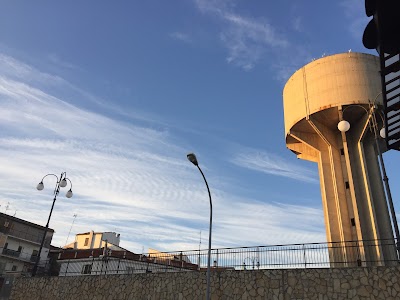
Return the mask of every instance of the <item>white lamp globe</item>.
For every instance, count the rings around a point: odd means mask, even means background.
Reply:
[[[381,137],[385,139],[386,137],[386,131],[384,126],[380,131],[379,133]]]
[[[73,193],[71,189],[66,193],[66,197],[69,198],[71,198],[73,195]]]
[[[39,191],[44,189],[44,185],[43,182],[40,182],[37,186],[37,190],[39,190]]]
[[[61,186],[59,187],[65,187],[67,185],[67,181],[64,177],[64,179],[62,179],[59,185]]]
[[[338,123],[337,127],[339,130],[339,131],[343,132],[347,132],[350,128],[350,123],[348,121],[344,120],[343,120]]]

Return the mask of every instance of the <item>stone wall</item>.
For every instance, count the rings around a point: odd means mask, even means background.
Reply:
[[[245,271],[233,271],[213,272],[211,285],[212,299],[242,299],[275,299],[279,300],[296,299],[316,299],[320,300],[337,299],[383,299],[388,300],[400,299],[400,267],[372,267],[370,268],[309,269],[275,270]],[[136,299],[166,300],[205,299],[206,281],[206,272],[184,272],[182,273],[162,273],[127,275],[88,276],[33,278],[20,278],[15,281],[10,300],[26,300],[83,299],[93,300]]]

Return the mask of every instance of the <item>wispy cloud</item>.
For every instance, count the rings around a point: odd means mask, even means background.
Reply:
[[[182,32],[173,32],[169,34],[170,37],[176,40],[187,43],[191,43],[192,41],[191,37],[187,34]]]
[[[232,1],[204,0],[196,0],[195,2],[199,10],[204,13],[213,15],[223,21],[227,26],[222,29],[221,35],[221,39],[228,51],[227,61],[246,70],[251,70],[262,57],[267,52],[271,49],[280,49],[289,47],[289,42],[285,37],[278,33],[276,29],[266,20],[261,20],[240,15],[234,12],[234,5]]]
[[[243,152],[239,153],[233,158],[232,162],[237,165],[246,168],[256,171],[276,176],[280,176],[302,181],[313,183],[319,183],[315,175],[312,171],[300,166],[289,163],[281,157],[275,154],[267,153],[263,151],[252,149],[244,149]]]
[[[52,53],[48,55],[48,57],[49,61],[58,66],[67,69],[78,70],[82,69],[76,65],[75,65],[60,58],[57,54],[53,53]]]
[[[300,32],[302,32],[304,30],[303,27],[303,21],[302,17],[298,16],[292,19],[292,27],[295,31]]]
[[[4,212],[5,206],[10,203],[7,212],[39,224],[44,224],[50,207],[55,179],[48,176],[45,181],[45,188],[41,193],[34,189],[44,174],[65,171],[73,183],[74,198],[68,199],[64,197],[65,190],[60,193],[49,225],[55,229],[54,244],[60,246],[64,244],[75,213],[79,214],[71,234],[90,230],[105,231],[114,230],[122,234],[122,246],[140,253],[142,246],[169,250],[198,248],[199,230],[208,228],[208,203],[203,184],[185,157],[187,149],[180,145],[187,144],[170,130],[156,130],[157,126],[144,126],[137,123],[135,119],[121,121],[99,112],[80,108],[77,104],[69,103],[45,83],[54,78],[53,84],[60,90],[67,91],[74,88],[62,78],[41,72],[17,60],[2,55],[4,67],[0,69],[0,209]],[[277,203],[270,199],[264,203],[256,199],[246,199],[235,196],[235,189],[215,181],[212,187],[215,217],[214,246],[234,245],[239,246],[264,243],[283,242],[278,232],[294,239],[292,231],[307,240],[314,236],[320,238],[319,224],[315,224],[310,216],[323,212],[304,207],[304,215],[300,213],[297,221],[305,225],[294,232],[290,222],[281,227],[279,217],[291,212],[296,213],[301,209]],[[270,162],[267,168],[271,174],[300,179],[300,169],[291,170],[287,167]],[[237,163],[259,170],[261,163],[243,155],[236,158]],[[274,217],[270,217],[268,229],[261,225],[266,217],[259,213],[263,208],[274,212]],[[260,239],[261,236],[269,236],[273,228],[277,233],[272,239]],[[214,167],[205,165],[205,169]],[[253,232],[257,227],[257,235]]]

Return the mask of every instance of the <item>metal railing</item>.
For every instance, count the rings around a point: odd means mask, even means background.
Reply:
[[[399,261],[394,240],[373,240],[369,241],[352,241],[332,243],[313,243],[282,245],[211,249],[211,267],[213,271],[232,270],[251,270],[272,269],[305,268],[357,267],[398,265]],[[168,272],[184,272],[205,271],[207,264],[207,250],[201,250],[139,254],[125,255],[119,251],[108,250],[106,255],[93,256],[88,253],[85,257],[78,251],[80,256],[69,254],[70,258],[58,260],[60,270],[58,275],[63,276],[115,274],[151,273]]]
[[[8,257],[17,258],[20,260],[30,262],[34,262],[36,259],[37,255],[34,255],[34,254],[16,250],[5,248],[0,247],[0,251],[1,255]]]

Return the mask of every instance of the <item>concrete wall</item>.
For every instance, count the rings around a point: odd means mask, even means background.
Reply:
[[[239,299],[243,300],[252,299],[275,299],[279,300],[298,299],[316,299],[320,300],[337,299],[382,299],[389,300],[400,299],[400,267],[373,267],[369,268],[305,269],[283,270],[235,271],[213,272],[212,277],[212,299]],[[206,272],[186,272],[184,273],[166,273],[126,275],[90,276],[64,277],[30,278],[20,278],[15,281],[10,300],[85,299],[107,300],[112,299],[149,299],[160,300],[177,299],[182,300],[205,299],[206,281]]]

